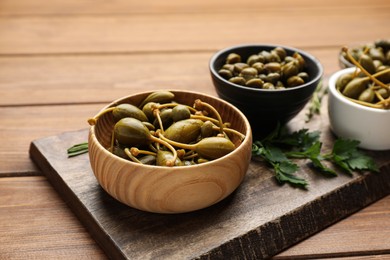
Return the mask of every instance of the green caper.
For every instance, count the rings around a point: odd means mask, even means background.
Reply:
[[[141,108],[146,104],[150,102],[161,103],[166,103],[170,102],[174,99],[175,95],[171,92],[169,91],[157,91],[148,95],[143,101],[140,105]]]
[[[370,74],[374,74],[376,72],[376,68],[371,57],[370,56],[366,54],[362,54],[359,59],[359,62],[363,68],[369,72]]]
[[[205,121],[201,127],[201,136],[202,138],[209,137],[213,136],[214,135],[216,131],[213,129],[214,125],[211,121],[206,121],[206,123]]]
[[[229,64],[233,64],[241,62],[241,56],[238,54],[234,53],[230,53],[227,57],[226,59],[226,63]]]
[[[210,159],[216,159],[221,157],[229,153],[235,149],[235,145],[229,140],[227,138],[221,137],[207,137],[198,142],[196,145],[195,151],[202,157]]]
[[[280,78],[280,74],[278,73],[269,73],[266,77],[264,81],[267,82],[269,82],[273,84],[277,84],[276,83]]]
[[[342,94],[348,97],[355,99],[357,99],[362,92],[366,89],[369,82],[369,78],[365,78],[357,77],[355,78],[354,78],[349,82],[347,84],[344,89],[343,88]]]
[[[279,72],[281,71],[281,67],[280,63],[276,62],[270,62],[264,65],[265,70],[269,73]]]
[[[147,117],[142,110],[135,106],[130,104],[124,103],[125,104],[120,104],[115,107],[112,112],[113,116],[116,121],[118,121],[123,118],[128,117],[132,117],[137,119],[141,121],[148,121],[148,119]]]
[[[223,69],[229,70],[233,75],[234,69],[234,64],[224,64],[222,68]]]
[[[203,125],[203,121],[196,119],[188,119],[184,120],[178,121],[174,123],[164,132],[164,136],[169,139],[173,141],[184,143],[190,143],[194,141],[200,135],[201,131],[201,126]]]
[[[299,69],[300,71],[304,70],[306,63],[304,59],[301,54],[300,54],[297,52],[293,54],[293,58],[295,58],[297,60]]]
[[[251,67],[247,67],[247,68],[242,69],[239,75],[239,76],[244,78],[247,81],[254,78],[258,75],[258,73],[256,69]]]
[[[264,63],[259,62],[255,62],[257,63],[252,64],[252,67],[256,69],[259,75],[260,74],[265,72],[265,67]]]
[[[130,146],[140,146],[148,144],[151,142],[150,134],[149,130],[142,122],[137,119],[133,118],[123,118],[116,123],[114,127],[114,135],[116,139],[121,145]]]
[[[287,79],[298,74],[299,73],[299,69],[298,65],[295,61],[291,61],[285,64],[281,67],[281,73],[284,79]]]
[[[159,114],[159,116],[163,125],[163,128],[167,128],[168,127],[172,124],[174,120],[173,119],[173,112],[172,114],[173,109],[169,108],[166,108],[158,112]],[[153,123],[153,124],[156,128],[160,128],[158,119],[156,118]]]
[[[260,52],[259,55],[260,56],[264,57],[264,63],[267,63],[271,61],[271,53],[268,51],[263,50],[263,51]]]
[[[172,109],[172,118],[174,122],[186,119],[189,119],[191,115],[191,113],[188,107],[184,105],[180,104],[176,106]]]
[[[348,73],[341,75],[336,81],[336,89],[342,92],[349,81],[350,82],[353,78],[353,73]]]
[[[222,69],[218,71],[218,74],[222,77],[226,79],[230,79],[233,75],[233,74],[230,70],[224,69]]]
[[[246,63],[250,66],[251,66],[255,63],[257,62],[261,62],[261,60],[264,60],[258,55],[254,54],[254,55],[249,56]]]
[[[371,60],[378,60],[382,62],[382,63],[385,62],[385,58],[384,54],[383,49],[379,47],[380,48],[370,48],[369,51],[368,55],[373,59]]]
[[[240,63],[235,63],[234,66],[234,73],[238,74],[244,69],[249,67],[249,65],[248,64],[239,62]]]
[[[233,77],[229,79],[229,81],[235,84],[241,85],[245,85],[245,81],[246,82],[244,78],[239,76],[237,77]]]
[[[304,84],[304,81],[301,77],[297,76],[293,76],[289,78],[288,78],[287,82],[287,86],[290,87],[294,87]]]
[[[246,86],[256,88],[262,88],[262,87],[264,83],[264,81],[259,78],[255,78],[251,79],[246,82]]]
[[[358,98],[358,100],[363,101],[370,103],[372,103],[374,101],[375,97],[375,93],[373,89],[372,88],[368,88],[366,89],[362,92],[361,93]]]
[[[272,83],[268,82],[265,82],[262,87],[264,89],[269,89],[270,90],[275,89],[275,87]]]
[[[142,108],[142,110],[147,117],[149,121],[153,121],[155,117],[154,116],[153,110],[160,104],[153,102],[149,102],[145,104]]]
[[[375,91],[384,99],[389,98],[390,96],[390,90],[388,90],[384,88],[381,88]]]
[[[157,157],[154,155],[145,155],[140,158],[139,157],[139,161],[143,164],[152,165],[156,165],[156,163]],[[167,160],[165,160],[165,164],[160,164],[163,166],[165,166],[167,162]],[[171,153],[170,153],[171,155],[173,154]],[[172,155],[171,159],[173,157]]]
[[[301,72],[296,75],[298,76],[304,80],[304,82],[308,82],[309,80],[309,76],[307,72]]]
[[[169,161],[173,160],[174,157],[172,153],[169,151],[158,150],[157,152],[156,161],[156,165],[161,166],[166,166]],[[183,166],[183,164],[179,158],[176,158],[175,163],[174,161],[174,166]]]
[[[279,47],[275,47],[273,51],[278,55],[281,61],[283,61],[287,55],[287,54],[284,48],[277,46]]]

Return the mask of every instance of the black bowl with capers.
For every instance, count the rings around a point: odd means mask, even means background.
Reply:
[[[285,124],[300,112],[310,99],[321,80],[323,73],[323,68],[320,62],[313,56],[301,50],[281,45],[249,44],[229,47],[219,51],[212,56],[209,65],[212,80],[219,97],[238,107],[248,118],[255,136],[264,136],[274,129],[279,124]]]

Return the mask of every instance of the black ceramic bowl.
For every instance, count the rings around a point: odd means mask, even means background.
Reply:
[[[283,124],[290,120],[299,113],[310,99],[317,86],[321,80],[323,72],[322,66],[316,58],[304,51],[285,46],[277,45],[251,44],[253,45],[240,45],[227,48],[219,51],[213,55],[210,61],[209,66],[213,83],[219,97],[234,105],[242,111],[248,118],[253,130],[253,134],[258,136],[267,134],[275,128],[278,123]],[[290,57],[297,51],[304,59],[306,64],[305,70],[309,76],[307,83],[291,88],[270,90],[248,87],[232,83],[218,75],[218,70],[225,64],[228,54],[232,53],[236,53],[240,55],[244,61],[252,54],[256,54],[263,50],[270,51],[278,46],[284,48]]]

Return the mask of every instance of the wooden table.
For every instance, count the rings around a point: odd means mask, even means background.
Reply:
[[[208,62],[212,54],[219,49],[232,45],[244,43],[273,43],[301,48],[319,58],[325,69],[325,82],[330,75],[339,69],[337,57],[340,46],[372,41],[390,36],[390,2],[385,0],[357,1],[319,1],[297,0],[256,1],[252,0],[234,1],[227,0],[205,1],[190,0],[138,1],[127,0],[105,1],[79,0],[56,1],[30,0],[1,0],[0,8],[0,259],[107,259],[106,255],[59,195],[29,157],[29,145],[32,140],[65,132],[87,128],[86,120],[107,103],[122,96],[146,90],[163,88],[192,89],[216,96],[208,71]],[[373,258],[390,259],[390,195],[278,254],[274,259],[296,259],[337,257],[341,259],[364,259]]]

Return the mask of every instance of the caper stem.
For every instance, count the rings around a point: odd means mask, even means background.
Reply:
[[[230,128],[224,128],[224,131],[228,133],[232,133],[233,134],[238,135],[241,141],[245,139],[245,135],[234,129]],[[215,130],[217,130],[220,128],[216,126],[213,126],[214,131]]]
[[[161,110],[161,109],[170,107],[174,107],[181,104],[177,103],[166,103],[164,104],[158,105],[157,108]],[[184,106],[188,107],[189,110],[194,113],[198,111],[192,107],[187,105],[186,105]]]
[[[194,105],[196,107],[201,106],[199,107],[204,106],[208,108],[214,113],[218,120],[220,128],[220,132],[223,133],[223,129],[224,127],[222,119],[219,113],[214,107],[207,103],[200,100],[200,99],[196,99]]]
[[[91,126],[95,125],[98,119],[103,115],[108,112],[114,111],[115,107],[111,107],[109,108],[108,108],[99,112],[99,113],[92,118],[88,119],[88,122],[90,126]]]
[[[191,150],[195,150],[196,148],[196,144],[187,144],[174,141],[167,138],[160,132],[158,132],[158,135],[159,139],[164,141],[174,146],[185,149]]]
[[[173,157],[172,160],[169,160],[166,162],[167,166],[174,166],[175,162],[176,161],[178,156],[177,157],[177,152],[173,146],[168,142],[160,137],[162,135],[160,131],[157,132],[159,133],[157,133],[160,138],[158,138],[152,135],[150,135],[150,139],[155,142],[159,143],[167,147],[173,153]]]
[[[160,128],[160,129],[164,134],[164,129],[160,114],[160,110],[158,109],[154,109],[153,112],[154,116],[157,118]]]
[[[156,153],[154,152],[149,151],[145,150],[141,150],[136,147],[132,147],[131,146],[130,151],[134,156],[138,156],[139,154],[150,155],[156,156]]]
[[[131,152],[129,148],[125,148],[124,151],[129,158],[134,162],[141,164],[144,164],[136,158]]]
[[[374,82],[380,86],[385,87],[383,88],[389,89],[389,87],[382,82],[377,79],[376,78],[378,73],[385,73],[382,71],[377,73],[373,75],[372,75],[362,67],[360,63],[353,57],[347,47],[343,47],[342,49],[347,55],[347,56],[353,64],[363,72],[369,78]],[[385,72],[386,72],[390,69],[386,69]]]

